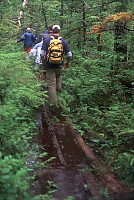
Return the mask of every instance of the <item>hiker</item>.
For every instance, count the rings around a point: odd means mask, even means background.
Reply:
[[[72,56],[72,54],[66,41],[59,35],[60,33],[60,26],[58,25],[54,25],[52,29],[53,33],[53,36],[51,36],[45,40],[44,39],[41,51],[41,58],[44,65],[45,65],[46,73],[47,80],[49,93],[49,106],[57,105],[59,104],[58,101],[56,94],[56,90],[59,92],[63,91],[62,90],[62,68],[63,66],[68,67],[69,65],[70,60]],[[60,44],[59,47],[60,47],[57,51],[57,48],[55,53],[54,49],[53,51],[51,47],[53,44],[55,38],[56,40]],[[66,61],[64,66],[63,57],[64,53],[66,54]],[[51,51],[51,49],[53,54],[52,56]],[[59,46],[55,46],[56,48]],[[44,56],[45,54],[45,58]]]
[[[24,52],[28,53],[28,55],[32,48],[32,43],[35,42],[36,38],[34,34],[31,32],[31,28],[27,28],[26,34],[25,32],[22,36],[23,37],[20,37],[18,41],[15,41],[15,43],[17,43],[21,41],[24,41]]]
[[[53,25],[51,23],[48,28],[49,29],[45,31],[45,33],[40,34],[35,42],[35,44],[36,44],[42,41],[43,40],[48,38],[48,37],[52,35],[52,29]]]
[[[43,44],[43,41],[41,41],[41,42],[35,45],[31,50],[29,54],[28,59],[30,59],[32,57],[36,57],[34,62],[35,64],[34,70],[36,77],[37,82],[39,82],[39,80],[40,76],[42,80],[45,80],[45,84],[46,82],[46,74],[44,70],[45,70],[42,64],[40,57],[42,44]],[[42,71],[41,76],[40,74],[41,70]]]

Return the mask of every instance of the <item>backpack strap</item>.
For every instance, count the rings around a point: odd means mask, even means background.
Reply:
[[[58,37],[59,41],[62,37]]]
[[[50,36],[50,38],[55,39],[54,36]]]

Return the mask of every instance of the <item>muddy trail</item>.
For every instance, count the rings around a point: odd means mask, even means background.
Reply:
[[[36,138],[36,143],[40,144],[40,153],[48,152],[48,154],[40,158],[39,162],[42,163],[48,161],[45,166],[34,172],[35,176],[34,182],[31,190],[33,194],[38,195],[53,191],[51,199],[58,200],[70,199],[81,200],[103,200],[107,199],[120,200],[129,200],[133,199],[132,194],[128,192],[127,187],[123,185],[120,181],[116,179],[113,174],[105,169],[103,163],[100,162],[93,153],[87,146],[84,142],[80,135],[76,132],[66,119],[60,115],[60,113],[53,111],[48,111],[44,105],[38,114],[38,138]],[[52,156],[55,159],[51,159]]]

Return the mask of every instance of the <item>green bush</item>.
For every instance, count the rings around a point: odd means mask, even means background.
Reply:
[[[40,87],[41,83],[37,84],[35,76],[33,73],[31,63],[27,60],[24,59],[23,53],[15,53],[12,49],[12,53],[1,54],[0,83],[0,129],[1,135],[0,137],[1,141],[0,164],[0,184],[1,200],[13,200],[17,199],[22,200],[27,199],[25,200],[32,199],[28,193],[29,186],[29,182],[31,178],[28,172],[30,170],[25,165],[28,152],[32,145],[33,140],[33,136],[37,133],[35,132],[36,122],[36,116],[37,110],[44,102],[42,96],[46,96],[45,92],[40,92]]]
[[[1,195],[0,199],[3,200],[27,199],[30,199],[28,194],[27,191],[29,186],[28,182],[27,173],[28,169],[24,165],[24,161],[21,160],[21,157],[17,159],[10,155],[8,156],[3,157],[1,152],[0,155],[0,191]]]
[[[134,132],[134,116],[133,99],[134,95],[133,90],[133,82],[134,72],[130,69],[126,70],[120,69],[116,75],[109,64],[112,62],[111,58],[105,53],[103,53],[103,59],[99,58],[96,58],[100,55],[93,53],[96,59],[92,59],[92,52],[89,58],[84,59],[79,55],[75,55],[70,65],[70,68],[65,70],[63,80],[63,92],[59,96],[64,108],[64,115],[70,117],[70,120],[74,126],[82,135],[85,140],[89,146],[93,148],[97,155],[102,157],[108,163],[112,166],[114,171],[118,176],[124,180],[132,183],[134,170],[133,165],[133,158],[132,154],[134,143],[133,144]]]

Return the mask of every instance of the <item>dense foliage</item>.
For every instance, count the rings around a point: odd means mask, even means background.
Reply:
[[[36,115],[36,110],[42,102],[40,98],[41,94],[37,85],[32,71],[31,70],[30,65],[27,61],[23,59],[23,53],[16,53],[13,49],[11,54],[5,51],[1,55],[1,62],[0,75],[1,73],[0,82],[0,97],[1,101],[0,108],[0,122],[1,142],[0,165],[0,181],[1,199],[31,199],[28,194],[27,191],[29,187],[30,175],[28,179],[27,174],[29,170],[26,164],[26,160],[29,151],[32,147],[33,136],[35,135]]]
[[[133,18],[128,22],[110,21],[102,34],[91,33],[93,27],[105,21],[111,15],[122,12],[129,13],[133,13],[132,6],[132,0],[97,0],[96,2],[92,0],[81,1],[69,0],[65,1],[29,0],[24,9],[22,9],[22,1],[16,0],[14,1],[6,0],[0,2],[1,12],[1,33],[0,37],[1,41],[0,96],[0,127],[1,137],[0,170],[0,182],[2,199],[28,199],[29,197],[26,192],[28,188],[28,183],[27,176],[28,170],[25,164],[26,151],[29,147],[29,142],[34,134],[35,122],[35,111],[42,102],[40,98],[41,94],[31,69],[31,65],[23,56],[23,43],[15,44],[15,40],[19,38],[25,31],[27,27],[32,27],[33,33],[37,36],[45,31],[47,26],[51,23],[60,25],[62,29],[61,36],[66,39],[73,54],[73,57],[69,68],[64,70],[63,75],[63,92],[58,96],[63,106],[63,113],[70,118],[75,128],[79,131],[86,142],[96,153],[99,158],[103,159],[112,167],[114,172],[123,180],[129,184],[133,182],[134,176],[134,111],[134,92],[133,87],[134,83],[133,58],[133,47],[134,43],[133,28]],[[21,27],[17,22],[21,10],[24,10],[23,16],[21,19]]]

